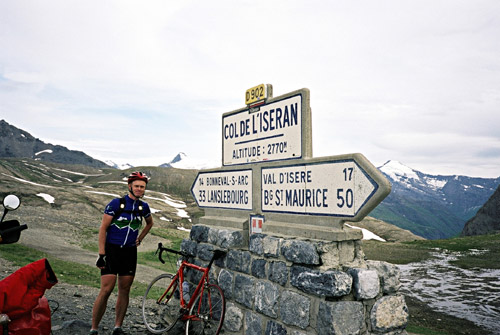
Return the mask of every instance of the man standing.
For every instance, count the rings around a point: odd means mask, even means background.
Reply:
[[[143,172],[133,172],[128,178],[128,194],[122,198],[113,199],[105,208],[98,236],[99,256],[96,262],[96,266],[101,269],[101,288],[93,306],[92,319],[92,327],[88,335],[97,335],[99,324],[105,312],[108,299],[118,280],[118,294],[116,305],[115,327],[112,334],[116,335],[125,334],[121,327],[128,307],[130,289],[135,276],[137,261],[137,248],[153,226],[153,218],[148,204],[140,200],[144,195],[149,178]],[[139,229],[142,224],[142,217],[146,220],[146,225],[139,235]]]

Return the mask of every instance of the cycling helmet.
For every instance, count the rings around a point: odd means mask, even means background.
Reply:
[[[128,177],[128,184],[129,184],[136,180],[141,180],[147,183],[148,183],[148,176],[141,172],[132,172]]]

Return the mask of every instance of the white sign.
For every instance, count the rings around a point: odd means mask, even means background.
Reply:
[[[223,165],[245,164],[255,162],[302,158],[302,95],[299,94],[260,106],[258,111],[252,111],[248,109],[235,113],[223,116]]]
[[[278,167],[262,168],[262,190],[261,199],[263,211],[299,214],[307,214],[346,217],[354,217],[369,199],[374,195],[378,188],[378,184],[353,160],[328,161]]]
[[[252,210],[252,170],[239,170],[235,171],[200,172],[194,182],[191,189],[192,194],[199,207],[212,208],[237,209]]]
[[[264,221],[265,221],[265,217],[260,215],[250,215],[250,219],[249,232],[250,235],[257,233],[262,233],[263,229]]]

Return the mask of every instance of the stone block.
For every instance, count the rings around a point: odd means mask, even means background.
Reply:
[[[235,274],[234,289],[233,294],[235,301],[243,305],[248,308],[252,308],[255,297],[255,280],[251,277],[239,274]]]
[[[278,316],[278,311],[279,307],[278,303],[280,294],[279,287],[272,283],[265,281],[257,281],[255,288],[255,310],[267,316],[275,318]]]
[[[249,250],[250,252],[258,255],[261,256],[264,254],[263,244],[263,240],[265,235],[256,233],[257,234],[252,234],[249,239]]]
[[[266,335],[287,335],[287,328],[282,325],[272,320],[269,320],[267,323],[265,334]]]
[[[409,313],[408,308],[402,295],[393,295],[391,296],[384,296],[376,301],[370,313],[370,318],[372,329],[376,332],[382,333],[406,328],[409,320]]]
[[[197,257],[205,261],[210,261],[213,256],[213,252],[214,248],[213,245],[200,243],[198,246],[197,251]]]
[[[255,277],[261,279],[266,278],[266,267],[267,261],[264,259],[254,259],[252,260],[251,269],[251,274]]]
[[[219,230],[217,245],[221,247],[222,248],[235,248],[243,246],[244,240],[241,230],[225,230],[221,229],[223,230]]]
[[[233,295],[233,285],[234,275],[232,272],[225,269],[222,269],[219,274],[218,279],[218,283],[219,287],[223,290],[226,300],[231,299],[232,299]]]
[[[298,266],[292,266],[290,274],[290,283],[303,292],[322,297],[338,297],[346,295],[350,293],[352,288],[352,277],[348,274],[344,272],[335,270],[323,272],[312,270],[306,267]]]
[[[349,274],[353,277],[353,291],[354,295],[357,300],[366,300],[375,298],[379,294],[380,290],[380,282],[377,271],[373,270],[356,268],[349,270]]]
[[[281,297],[280,312],[282,321],[286,324],[299,327],[303,329],[308,328],[310,321],[310,316],[311,302],[310,298],[300,294],[287,290],[282,293]]]
[[[234,250],[230,250],[226,256],[227,260],[226,262],[229,269],[247,274],[250,273],[251,256],[248,251]]]
[[[363,334],[364,330],[364,307],[361,302],[347,301],[340,301],[338,302],[321,302],[319,308],[317,323],[317,330],[318,334],[352,335],[356,335]]]
[[[262,317],[258,314],[247,310],[245,314],[245,335],[262,335],[263,330],[262,327]]]
[[[321,264],[322,264],[320,269],[324,271],[334,269],[338,269],[340,266],[340,254],[338,248],[338,242],[332,242],[330,243],[323,243],[318,246],[318,251],[320,254]]]
[[[195,241],[198,242],[204,242],[204,243],[208,242],[208,235],[210,228],[207,226],[199,225],[195,225],[191,227],[190,235],[190,239]]]
[[[280,255],[280,246],[282,239],[270,236],[266,236],[263,240],[263,249],[264,255],[265,257],[269,257],[278,258]]]
[[[219,231],[219,229],[212,227],[211,226],[208,232],[208,236],[207,239],[208,243],[210,243],[214,245],[218,245]]]
[[[338,243],[339,255],[340,264],[345,264],[352,263],[354,260],[356,255],[355,250],[355,243],[352,241],[344,241]]]
[[[194,241],[189,239],[185,239],[181,241],[181,246],[180,250],[190,255],[191,256],[196,256],[197,254],[197,248],[198,244]]]
[[[235,305],[236,304],[228,303],[226,307],[225,315],[224,320],[224,328],[229,331],[233,332],[237,332],[241,330],[243,325],[243,314],[242,310]]]
[[[297,240],[285,240],[282,245],[281,250],[282,255],[289,261],[299,264],[314,265],[320,265],[320,259],[315,245],[309,242]]]
[[[274,262],[270,262],[269,265],[269,280],[270,280],[279,284],[282,286],[286,285],[286,284],[288,280],[288,270],[287,266],[285,262],[281,262],[278,261]]]
[[[383,294],[388,295],[394,294],[398,292],[401,286],[400,279],[400,270],[396,265],[381,261],[366,261],[367,265],[369,269],[376,270],[379,276]]]

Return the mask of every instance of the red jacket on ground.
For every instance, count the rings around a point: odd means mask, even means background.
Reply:
[[[47,259],[41,259],[25,266],[21,268],[0,282],[0,313],[7,314],[12,321],[9,324],[9,335],[43,335],[50,334],[51,328],[51,313],[47,299],[43,296],[46,289],[49,289],[57,283],[57,279]]]

